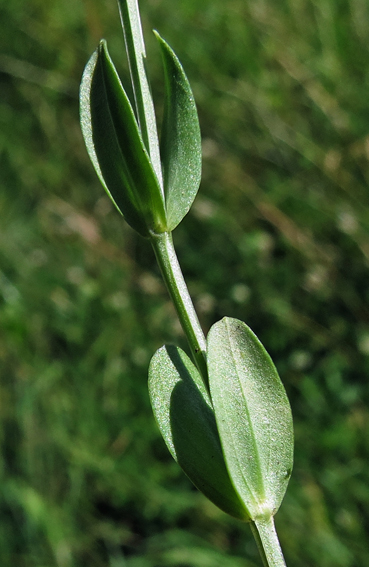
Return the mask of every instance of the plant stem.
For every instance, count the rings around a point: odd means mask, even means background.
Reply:
[[[144,144],[150,156],[153,167],[164,195],[159,147],[155,113],[150,87],[147,76],[145,66],[146,54],[144,41],[138,4],[138,0],[118,0],[119,7],[123,30],[132,84],[134,93],[138,122]]]
[[[174,247],[171,233],[167,232],[166,233],[151,235],[151,240],[160,269],[172,300],[174,304],[181,324],[186,336],[196,365],[201,375],[205,385],[208,390],[208,377],[206,359],[206,341],[184,279],[176,254]]]
[[[252,532],[256,541],[261,557],[263,561],[264,567],[286,567],[286,565],[275,528],[273,516],[266,520],[258,520],[250,524]]]

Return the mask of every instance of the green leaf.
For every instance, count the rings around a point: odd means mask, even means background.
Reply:
[[[237,518],[248,521],[249,517],[231,482],[225,465],[211,403],[198,371],[185,353],[175,346],[164,346],[156,352],[151,361],[149,371],[149,391],[153,412],[166,445],[174,458],[197,488],[201,491],[215,504],[224,511]]]
[[[117,73],[108,53],[106,42],[102,41],[90,59],[85,69],[82,79],[80,97],[81,126],[87,149],[98,176],[109,196],[131,226],[143,236],[148,236],[150,232],[161,233],[167,230],[165,207],[160,187],[141,137],[131,105],[124,91]]]
[[[163,59],[165,79],[165,99],[164,116],[161,135],[161,157],[162,161],[168,226],[171,231],[178,225],[189,210],[197,193],[201,178],[201,135],[195,101],[188,80],[178,59],[167,43],[160,37],[158,33],[154,32],[160,44]]]
[[[256,336],[243,322],[225,317],[211,328],[208,337],[208,363],[210,391],[219,433],[225,459],[230,476],[237,491],[244,503],[252,520],[268,518],[276,513],[284,496],[293,465],[293,434],[292,415],[286,393],[272,360]]]

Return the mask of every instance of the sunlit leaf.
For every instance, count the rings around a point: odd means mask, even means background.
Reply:
[[[190,209],[199,187],[201,178],[201,136],[196,106],[190,85],[182,67],[174,52],[164,40],[155,32],[161,48],[164,66],[165,80],[165,101],[164,116],[161,135],[161,154],[166,202],[168,225],[171,231],[177,226]]]
[[[102,41],[90,59],[83,74],[80,97],[82,130],[89,155],[102,184],[117,207],[122,213],[129,224],[142,235],[147,236],[150,231],[160,233],[166,230],[166,217],[162,193],[142,140],[133,111],[107,50],[106,42]]]
[[[229,318],[224,318],[212,327],[208,336],[208,362],[210,390],[222,446],[229,473],[236,489],[246,506],[252,519],[271,517],[277,511],[285,493],[293,465],[293,431],[291,410],[285,390],[272,360],[256,336],[243,322]]]
[[[161,433],[170,452],[196,487],[221,509],[238,518],[248,520],[248,515],[231,482],[225,465],[214,416],[210,401],[198,371],[185,353],[175,346],[164,346],[155,353],[150,364],[149,373],[149,391],[153,411]]]

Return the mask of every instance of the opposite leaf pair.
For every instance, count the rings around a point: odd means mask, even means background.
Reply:
[[[267,520],[277,512],[284,495],[292,469],[293,455],[293,430],[290,406],[283,386],[273,363],[263,346],[251,330],[243,322],[225,317],[211,328],[207,341],[207,351],[210,394],[206,389],[196,368],[182,350],[174,346],[165,346],[158,350],[151,361],[149,372],[149,388],[152,407],[161,432],[169,450],[193,483],[220,508],[231,515],[245,521]]]
[[[135,101],[134,112],[107,51],[106,42],[102,41],[85,68],[81,86],[81,123],[87,149],[98,176],[109,196],[130,225],[140,234],[150,238],[161,270],[189,343],[196,367],[182,350],[173,346],[161,347],[153,357],[149,371],[149,387],[152,407],[161,432],[171,453],[195,485],[222,510],[239,519],[250,522],[265,565],[272,567],[284,567],[285,563],[274,528],[273,517],[280,505],[292,470],[293,452],[292,416],[286,393],[271,359],[258,339],[244,323],[226,317],[211,328],[206,341],[182,275],[174,250],[171,233],[187,213],[197,193],[201,174],[201,138],[195,103],[189,84],[181,65],[170,47],[156,33],[162,52],[165,76],[165,100],[160,149],[158,139],[154,109],[144,64],[145,54],[137,0],[118,0],[124,31]]]
[[[162,165],[155,163],[150,154],[157,150],[158,141],[144,141],[145,137],[139,119],[135,114],[107,50],[107,43],[103,39],[86,66],[81,82],[81,117],[82,131],[91,160],[106,191],[128,223],[143,236],[172,231],[188,212],[196,195],[201,180],[201,139],[196,107],[190,86],[179,60],[165,41],[155,32],[161,48],[164,66],[166,95],[161,137],[160,153]]]

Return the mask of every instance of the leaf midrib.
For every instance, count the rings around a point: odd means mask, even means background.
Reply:
[[[238,365],[235,354],[236,349],[233,345],[231,334],[228,321],[225,321],[226,329],[231,353],[237,378],[245,401],[247,398],[244,390],[243,383],[238,370]],[[258,445],[256,438],[254,429],[252,426],[252,421],[247,402],[245,402],[246,415],[250,430],[254,448],[257,459],[258,466],[260,473],[262,472],[261,462],[259,450]],[[247,482],[241,462],[237,451],[236,450],[237,460],[238,464],[242,474],[244,481],[256,503],[258,504],[260,503],[260,499],[256,497],[253,490],[251,490],[250,484]],[[263,496],[265,499],[265,490],[263,478],[261,474],[261,481]],[[231,436],[233,439],[233,435],[231,432]],[[229,429],[232,431],[232,428]]]

